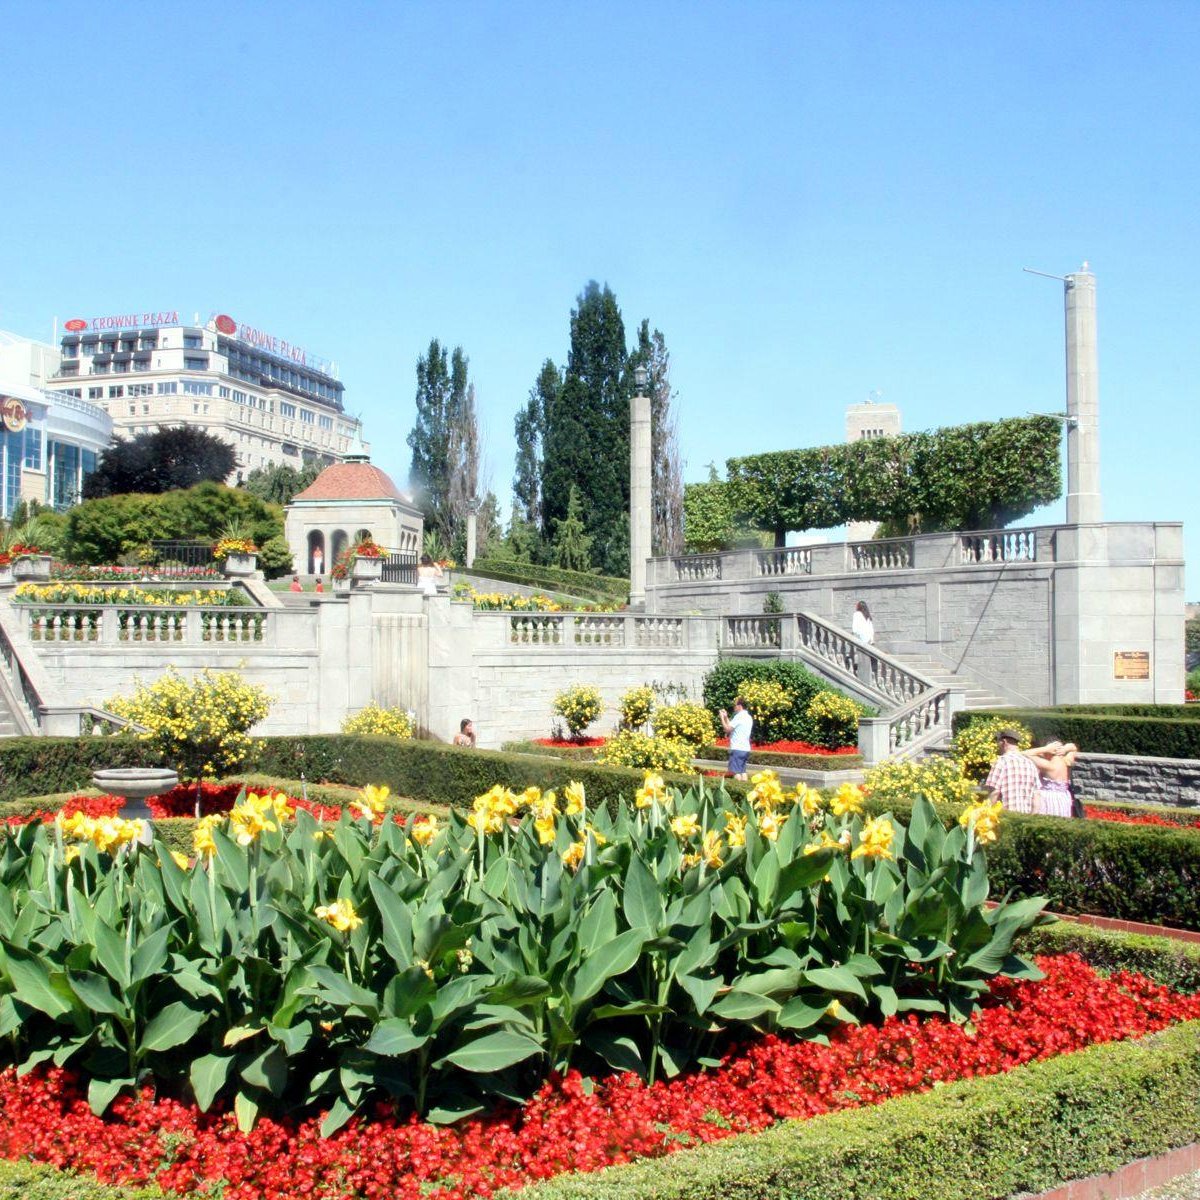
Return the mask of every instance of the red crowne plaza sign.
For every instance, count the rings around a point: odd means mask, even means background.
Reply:
[[[70,332],[78,332],[89,329],[93,331],[136,329],[148,327],[180,325],[178,311],[159,311],[101,316],[88,319],[76,318],[66,322],[64,328]]]

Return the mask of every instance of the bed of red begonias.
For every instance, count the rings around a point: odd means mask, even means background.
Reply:
[[[1084,811],[1086,818],[1122,823],[1191,829],[1200,829],[1200,816],[1189,817],[1181,812],[1180,819],[1167,818],[1155,813],[1141,813],[1135,814],[1085,805]]]
[[[1047,978],[1034,984],[997,980],[972,1032],[942,1019],[890,1018],[881,1027],[841,1025],[828,1046],[770,1036],[730,1050],[717,1070],[647,1086],[630,1074],[589,1082],[574,1074],[547,1083],[523,1109],[510,1108],[447,1128],[379,1111],[373,1120],[353,1122],[330,1139],[320,1139],[317,1121],[262,1120],[248,1136],[239,1133],[229,1112],[199,1113],[192,1105],[144,1092],[117,1100],[108,1118],[97,1118],[87,1107],[84,1085],[63,1070],[0,1074],[0,1155],[93,1172],[106,1182],[155,1182],[168,1191],[233,1200],[280,1200],[297,1196],[375,1200],[465,1200],[572,1170],[592,1170],[765,1128],[784,1118],[804,1118],[929,1089],[938,1083],[986,1075],[1095,1044],[1136,1037],[1200,1015],[1200,996],[1183,996],[1134,974],[1099,975],[1076,955],[1039,958]]]
[[[604,737],[580,737],[575,739],[569,738],[539,738],[533,739],[534,744],[550,747],[563,748],[597,748],[605,745],[608,739]]]
[[[830,749],[802,741],[783,740],[774,742],[764,743],[752,742],[752,750],[781,753],[826,756],[852,755],[860,753],[857,746],[846,746],[835,749]],[[713,744],[724,748],[728,748],[728,737],[723,737],[716,740]]]

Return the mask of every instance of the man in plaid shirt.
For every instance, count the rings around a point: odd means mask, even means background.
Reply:
[[[997,741],[999,756],[993,765],[986,780],[986,786],[1002,803],[1005,809],[1015,812],[1034,813],[1038,811],[1037,805],[1040,789],[1040,776],[1035,764],[1019,750],[1018,735],[1014,730],[1005,729],[998,732]]]

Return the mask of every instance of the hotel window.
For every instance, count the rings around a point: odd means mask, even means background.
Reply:
[[[113,362],[113,373],[129,373],[130,367],[129,362]]]
[[[218,387],[218,396],[221,398],[230,398],[231,392],[230,388],[223,386]]]
[[[191,357],[185,356],[184,361],[184,368],[191,370],[206,370],[208,367],[208,361],[206,357]]]
[[[310,410],[300,410],[300,417],[302,422],[308,424],[314,424],[314,413]]]
[[[62,345],[62,356],[65,358],[75,358],[79,356],[79,348],[77,344],[72,343]]]
[[[333,426],[333,421],[331,417],[322,415],[319,419],[319,427],[324,430],[332,430]]]
[[[183,394],[211,396],[213,393],[213,385],[211,384],[185,380],[183,383]]]
[[[109,374],[109,365],[106,363],[98,363],[93,366],[92,373],[95,374]]]
[[[189,334],[185,334],[183,338],[183,345],[185,349],[199,349],[203,347],[202,339],[199,335]]]
[[[153,385],[149,384],[138,384],[134,385],[129,385],[128,390],[130,396],[148,396],[153,394]]]
[[[24,431],[24,468],[40,471],[42,466],[42,439],[41,430],[36,428],[31,425],[27,425]]]
[[[296,405],[286,402],[280,402],[280,412],[283,417],[288,418],[293,418],[296,414]]]
[[[60,374],[66,376],[77,375],[79,371],[79,362],[73,362],[67,363],[63,362],[60,367]]]
[[[102,398],[104,388],[98,387],[89,387],[88,392],[88,398],[93,400]]]
[[[156,391],[158,395],[177,394],[179,385],[175,382],[159,382],[156,387]]]
[[[143,415],[149,415],[150,411],[150,407],[149,404],[143,404],[142,409]]]
[[[81,347],[82,355],[86,357],[91,357],[97,352],[97,344],[94,342],[84,342]]]
[[[64,389],[64,394],[77,398],[81,398],[82,393],[80,388]]]
[[[134,360],[132,365],[135,372],[141,372],[151,370],[151,365],[149,361],[139,360]]]
[[[110,386],[108,389],[108,398],[118,398],[125,395],[125,387],[118,385],[116,386]]]
[[[248,403],[249,399],[248,395],[244,391],[234,390],[233,393],[233,398],[236,403],[243,404]]]

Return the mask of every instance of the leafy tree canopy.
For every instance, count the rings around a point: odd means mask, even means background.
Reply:
[[[97,470],[83,482],[84,500],[130,493],[157,494],[190,487],[206,481],[222,482],[235,471],[236,463],[235,450],[228,443],[200,428],[185,425],[161,427],[155,431],[126,439],[114,437],[112,444],[101,455]]]
[[[262,500],[283,506],[287,504],[299,493],[312,484],[325,467],[321,462],[313,462],[297,468],[287,464],[278,464],[254,469],[241,486],[248,492]]]

